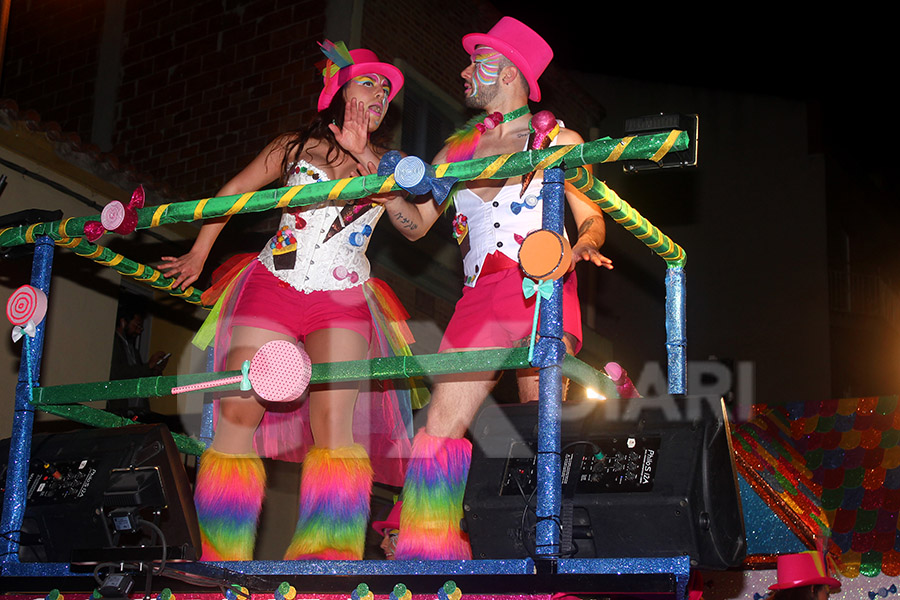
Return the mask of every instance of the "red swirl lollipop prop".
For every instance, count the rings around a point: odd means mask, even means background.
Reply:
[[[18,341],[24,334],[34,338],[37,325],[44,320],[47,309],[47,297],[41,290],[29,285],[23,285],[14,292],[9,299],[6,306],[6,314],[8,319],[13,325],[12,337],[13,341]]]

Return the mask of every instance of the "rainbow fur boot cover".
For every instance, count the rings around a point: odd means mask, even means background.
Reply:
[[[373,472],[365,450],[360,444],[333,449],[313,447],[308,452],[303,464],[300,488],[300,508],[297,526],[291,543],[285,555],[285,560],[309,559],[332,560],[362,560],[369,512]]]
[[[265,469],[259,457],[254,454],[225,454],[209,448],[201,455],[198,468],[194,494],[202,543],[202,561],[235,561],[252,560],[258,522],[264,495],[266,482]]]
[[[413,444],[403,491],[403,508],[401,513],[400,532],[395,557],[399,560],[449,560],[472,559],[472,554],[467,535],[459,528],[463,514],[462,504],[471,458],[472,444],[466,439],[441,438],[428,435],[423,428],[416,435]]]

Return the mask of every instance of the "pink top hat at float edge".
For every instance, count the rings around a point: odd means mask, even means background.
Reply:
[[[363,48],[348,51],[354,63],[344,67],[331,77],[323,75],[324,87],[318,99],[317,110],[321,111],[326,109],[330,104],[333,98],[343,85],[358,76],[371,73],[375,73],[383,76],[389,80],[392,87],[387,101],[392,101],[404,84],[404,77],[398,68],[388,63],[380,62],[377,56],[373,51]]]
[[[382,521],[376,521],[372,523],[372,528],[379,534],[383,534],[384,529],[395,529],[399,530],[400,526],[400,519],[402,507],[402,501],[398,501],[393,506],[386,519]]]
[[[499,52],[515,64],[528,82],[530,89],[529,100],[540,101],[541,95],[538,80],[553,58],[553,51],[544,39],[529,27],[516,19],[507,16],[502,18],[486,33],[471,33],[463,37],[462,44],[467,53],[473,55],[477,45],[488,46]]]
[[[840,581],[828,575],[828,569],[822,553],[815,551],[807,551],[802,553],[777,556],[777,583],[768,587],[772,590],[776,590],[794,588],[811,585],[827,585],[832,588],[840,588]]]

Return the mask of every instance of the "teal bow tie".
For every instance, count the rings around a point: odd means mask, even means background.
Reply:
[[[538,282],[528,278],[524,278],[522,286],[525,299],[532,297],[537,293],[542,299],[549,300],[553,291],[553,280],[546,280]]]
[[[546,300],[550,300],[553,290],[553,280],[536,281],[526,277],[523,281],[522,285],[524,296],[527,299],[537,294],[534,316],[533,321],[533,326],[529,348],[528,361],[532,362],[538,322],[540,302],[542,298]]]

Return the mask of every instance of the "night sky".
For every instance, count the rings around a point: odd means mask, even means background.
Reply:
[[[580,71],[647,81],[776,96],[808,102],[813,113],[820,115],[824,135],[833,155],[861,170],[877,174],[900,197],[900,186],[887,157],[892,156],[899,127],[891,116],[895,112],[896,33],[889,18],[880,11],[868,10],[864,3],[842,5],[842,13],[823,7],[803,8],[786,3],[767,5],[754,3],[707,6],[696,4],[670,5],[662,11],[648,3],[611,4],[591,3],[589,8],[562,10],[554,16],[545,3],[531,0],[493,0],[498,9],[533,26],[554,47],[554,63]]]

